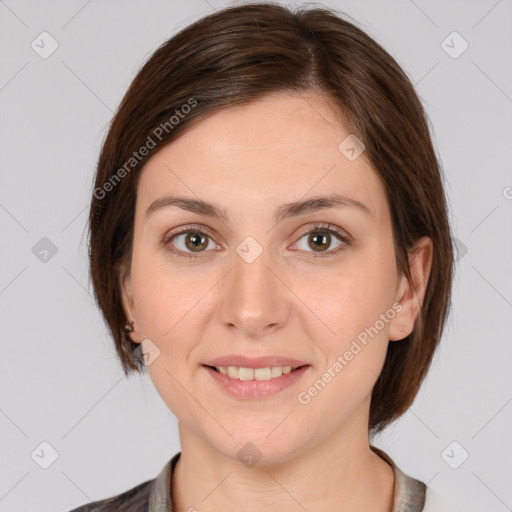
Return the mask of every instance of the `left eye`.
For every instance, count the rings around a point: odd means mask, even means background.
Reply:
[[[325,226],[321,225],[316,225],[313,229],[308,231],[302,235],[299,241],[296,245],[302,250],[309,252],[308,250],[300,247],[300,243],[304,238],[308,247],[314,247],[312,252],[319,253],[312,256],[319,257],[327,256],[338,253],[340,248],[349,244],[348,238],[335,228],[333,228],[329,225]],[[327,250],[332,242],[333,236],[339,241],[338,245],[331,250]]]

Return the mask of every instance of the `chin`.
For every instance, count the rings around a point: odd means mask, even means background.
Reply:
[[[268,436],[268,431],[264,434],[259,433],[252,435],[247,430],[242,435],[231,438],[223,443],[215,445],[216,449],[221,452],[225,456],[238,461],[248,467],[259,466],[268,466],[277,465],[288,461],[298,454],[302,446],[301,439],[297,439],[297,445],[289,434],[283,435],[275,433]]]

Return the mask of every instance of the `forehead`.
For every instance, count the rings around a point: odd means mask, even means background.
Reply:
[[[387,207],[382,184],[363,154],[352,162],[340,151],[339,146],[350,134],[343,124],[340,110],[324,97],[314,94],[276,93],[246,104],[228,107],[205,118],[160,150],[145,163],[139,183],[138,199],[146,209],[151,202],[167,193],[185,194],[225,205],[229,213],[230,205],[248,208],[252,203],[259,204],[263,201],[282,203],[313,195],[325,195],[334,191],[366,204],[375,214]]]
[[[281,158],[290,157],[296,152],[302,153],[314,148],[337,148],[339,143],[348,133],[342,123],[339,109],[325,97],[314,94],[284,93],[274,93],[251,102],[226,108],[207,117],[178,139],[181,147],[191,149],[193,144],[196,150],[209,152],[213,151],[216,157],[229,157],[244,156],[250,153],[257,153],[262,151],[279,153]],[[309,151],[312,157],[316,157],[316,151]],[[201,146],[197,147],[197,140],[201,140]]]

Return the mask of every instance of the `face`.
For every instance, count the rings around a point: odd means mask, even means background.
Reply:
[[[389,340],[399,340],[411,333],[417,313],[417,295],[412,295],[406,279],[396,269],[390,212],[382,185],[363,153],[355,160],[338,146],[349,135],[335,110],[321,95],[275,94],[242,106],[230,107],[203,120],[155,154],[146,162],[138,183],[131,267],[122,281],[124,307],[128,320],[134,320],[133,341],[141,342],[150,355],[148,372],[159,394],[178,419],[181,432],[195,436],[206,446],[234,459],[247,442],[254,444],[264,461],[283,461],[328,440],[367,428],[371,391],[384,363]],[[235,362],[234,367],[305,366],[269,380],[244,381],[219,373],[204,365],[229,356],[285,358],[275,362]],[[197,203],[158,201],[170,196],[186,198]],[[345,197],[345,201],[319,202],[312,199]],[[261,370],[254,373],[267,379],[273,371]],[[238,376],[251,376],[243,369]]]

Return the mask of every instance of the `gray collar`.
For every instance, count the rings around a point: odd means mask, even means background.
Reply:
[[[424,508],[426,492],[426,485],[422,482],[409,476],[400,470],[389,456],[382,450],[374,446],[369,446],[373,451],[391,465],[394,473],[394,499],[392,512],[421,512]]]

